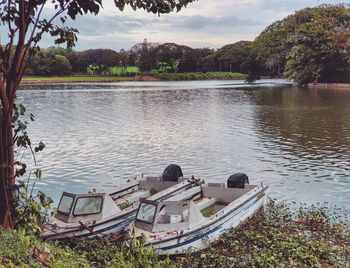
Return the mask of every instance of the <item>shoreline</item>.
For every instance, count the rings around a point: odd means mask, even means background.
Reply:
[[[201,81],[212,80],[220,80],[224,81],[231,80],[242,80],[241,76],[236,78],[212,77],[190,77],[191,79],[185,79],[186,77],[182,77],[185,73],[180,73],[178,79],[173,79],[172,75],[167,76],[165,80],[164,77],[158,77],[153,75],[147,74],[142,74],[131,77],[105,76],[89,76],[85,75],[77,76],[63,76],[41,77],[24,77],[19,86],[36,86],[64,84],[93,83],[106,83],[127,82],[134,81],[138,82],[157,81],[196,81],[203,80]],[[310,89],[333,90],[350,90],[350,83],[308,83],[304,88]],[[255,81],[258,82],[259,80]]]
[[[218,80],[244,80],[246,77],[243,75],[238,75],[233,73],[229,75],[226,73],[219,74],[213,73],[178,73],[174,74],[162,74],[158,75],[146,74],[141,74],[134,76],[125,77],[111,76],[90,76],[86,75],[68,76],[33,77],[27,76],[23,78],[20,84],[22,86],[61,84],[88,83],[110,83],[117,82],[140,81],[179,81]]]
[[[62,77],[56,76],[52,76],[54,77],[24,77],[20,84],[20,86],[44,85],[64,84],[85,83],[106,83],[121,82],[134,81],[134,77],[123,77],[101,76],[60,76]]]
[[[317,89],[334,90],[350,90],[350,83],[308,83],[306,86],[306,88],[311,89]]]

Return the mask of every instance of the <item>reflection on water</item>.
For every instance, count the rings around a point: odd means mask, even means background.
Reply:
[[[224,181],[234,172],[246,172],[253,183],[263,182],[270,185],[269,196],[304,202],[331,202],[348,210],[350,206],[350,167],[349,163],[350,139],[350,92],[305,90],[278,86],[281,81],[266,81],[258,87],[243,86],[236,81],[195,81],[191,82],[137,82],[106,84],[90,84],[31,87],[27,90],[19,92],[18,98],[38,119],[30,125],[30,134],[33,141],[43,140],[47,146],[39,157],[39,166],[44,169],[44,178],[39,187],[57,200],[62,190],[82,192],[118,183],[119,179],[138,174],[160,174],[169,163],[177,163],[182,166],[185,175]]]

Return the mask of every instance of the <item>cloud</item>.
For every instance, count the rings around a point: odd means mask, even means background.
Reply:
[[[112,1],[104,1],[104,8],[98,16],[89,15],[80,17],[69,24],[79,29],[77,49],[82,50],[90,48],[111,48],[117,50],[123,48],[127,49],[136,43],[142,42],[145,37],[150,41],[159,43],[174,42],[195,47],[218,47],[241,40],[253,40],[265,28],[274,21],[282,19],[297,10],[306,7],[316,6],[330,2],[322,0],[224,0],[217,1],[210,0],[200,0],[190,4],[180,12],[158,16],[153,14],[149,14],[141,10],[135,12],[127,7],[123,13],[117,10]],[[333,0],[331,4],[338,4],[344,0]],[[47,38],[43,45],[50,44]]]
[[[193,30],[197,30],[205,28],[218,28],[222,27],[227,28],[235,28],[256,25],[257,21],[251,19],[242,19],[236,16],[232,16],[232,15],[216,17],[196,15],[197,16],[187,17],[182,17],[181,20],[182,21],[179,25],[175,25],[175,27],[180,27],[189,29]]]
[[[135,30],[139,29],[142,27],[147,27],[149,24],[148,20],[143,18],[136,18],[128,16],[117,15],[113,16],[97,16],[88,15],[78,18],[75,23],[70,23],[70,25],[76,27],[82,34],[87,35],[97,35],[97,36],[101,35],[119,33],[131,33]]]

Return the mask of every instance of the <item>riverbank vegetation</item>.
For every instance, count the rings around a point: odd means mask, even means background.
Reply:
[[[147,267],[284,267],[349,267],[350,259],[350,230],[349,219],[342,215],[339,210],[328,205],[302,205],[299,209],[295,209],[295,204],[270,200],[265,209],[264,213],[259,213],[239,227],[228,231],[223,235],[220,240],[212,244],[210,248],[204,251],[174,258],[160,258],[149,248],[143,247],[142,240],[133,240],[130,247],[123,242],[117,243],[107,237],[98,239],[81,241],[76,240],[62,243],[46,243],[22,231],[8,231],[0,230],[0,265],[7,267]]]
[[[245,75],[240,73],[230,72],[205,72],[207,73],[199,72],[187,72],[183,73],[161,73],[153,74],[154,77],[160,80],[176,81],[179,80],[239,80],[244,80],[248,77]]]
[[[349,5],[324,5],[319,7],[303,9],[285,18],[270,25],[253,41],[241,41],[226,45],[217,50],[206,48],[192,48],[181,44],[169,43],[159,44],[145,41],[135,45],[129,50],[122,49],[118,52],[110,49],[92,49],[80,52],[56,47],[43,49],[34,56],[26,72],[27,75],[37,75],[42,76],[76,74],[135,76],[141,72],[153,74],[162,80],[185,80],[208,79],[212,72],[226,72],[242,73],[248,76],[248,81],[253,81],[263,76],[282,77],[291,79],[300,85],[304,85],[310,82],[350,82],[350,32]],[[216,79],[229,79],[227,74],[222,74]]]
[[[298,11],[294,14],[287,17],[270,25],[257,37],[253,44],[253,50],[256,55],[256,60],[275,75],[282,75],[302,85],[312,82],[324,82],[328,83],[339,82],[350,82],[350,19],[349,15],[350,9],[350,5],[344,5],[330,6],[332,5],[313,8],[308,8]]]
[[[130,81],[134,80],[134,78],[129,76],[124,77],[122,76],[108,76],[86,75],[72,75],[68,76],[66,75],[64,76],[51,76],[47,77],[43,76],[28,76],[23,78],[21,82],[21,84],[32,84],[59,83],[70,83],[74,82],[75,83],[80,82],[84,83],[85,82],[111,82]]]

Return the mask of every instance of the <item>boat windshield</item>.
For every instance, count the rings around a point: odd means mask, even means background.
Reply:
[[[156,205],[146,203],[142,203],[139,208],[136,218],[138,220],[149,224],[153,223],[154,218],[156,211]]]
[[[74,198],[71,196],[66,195],[62,195],[57,211],[63,214],[68,215],[69,215],[70,212],[73,204]]]
[[[92,197],[79,197],[77,200],[74,210],[73,215],[76,216],[88,215],[101,213],[102,209],[103,199],[101,196],[94,196]]]

